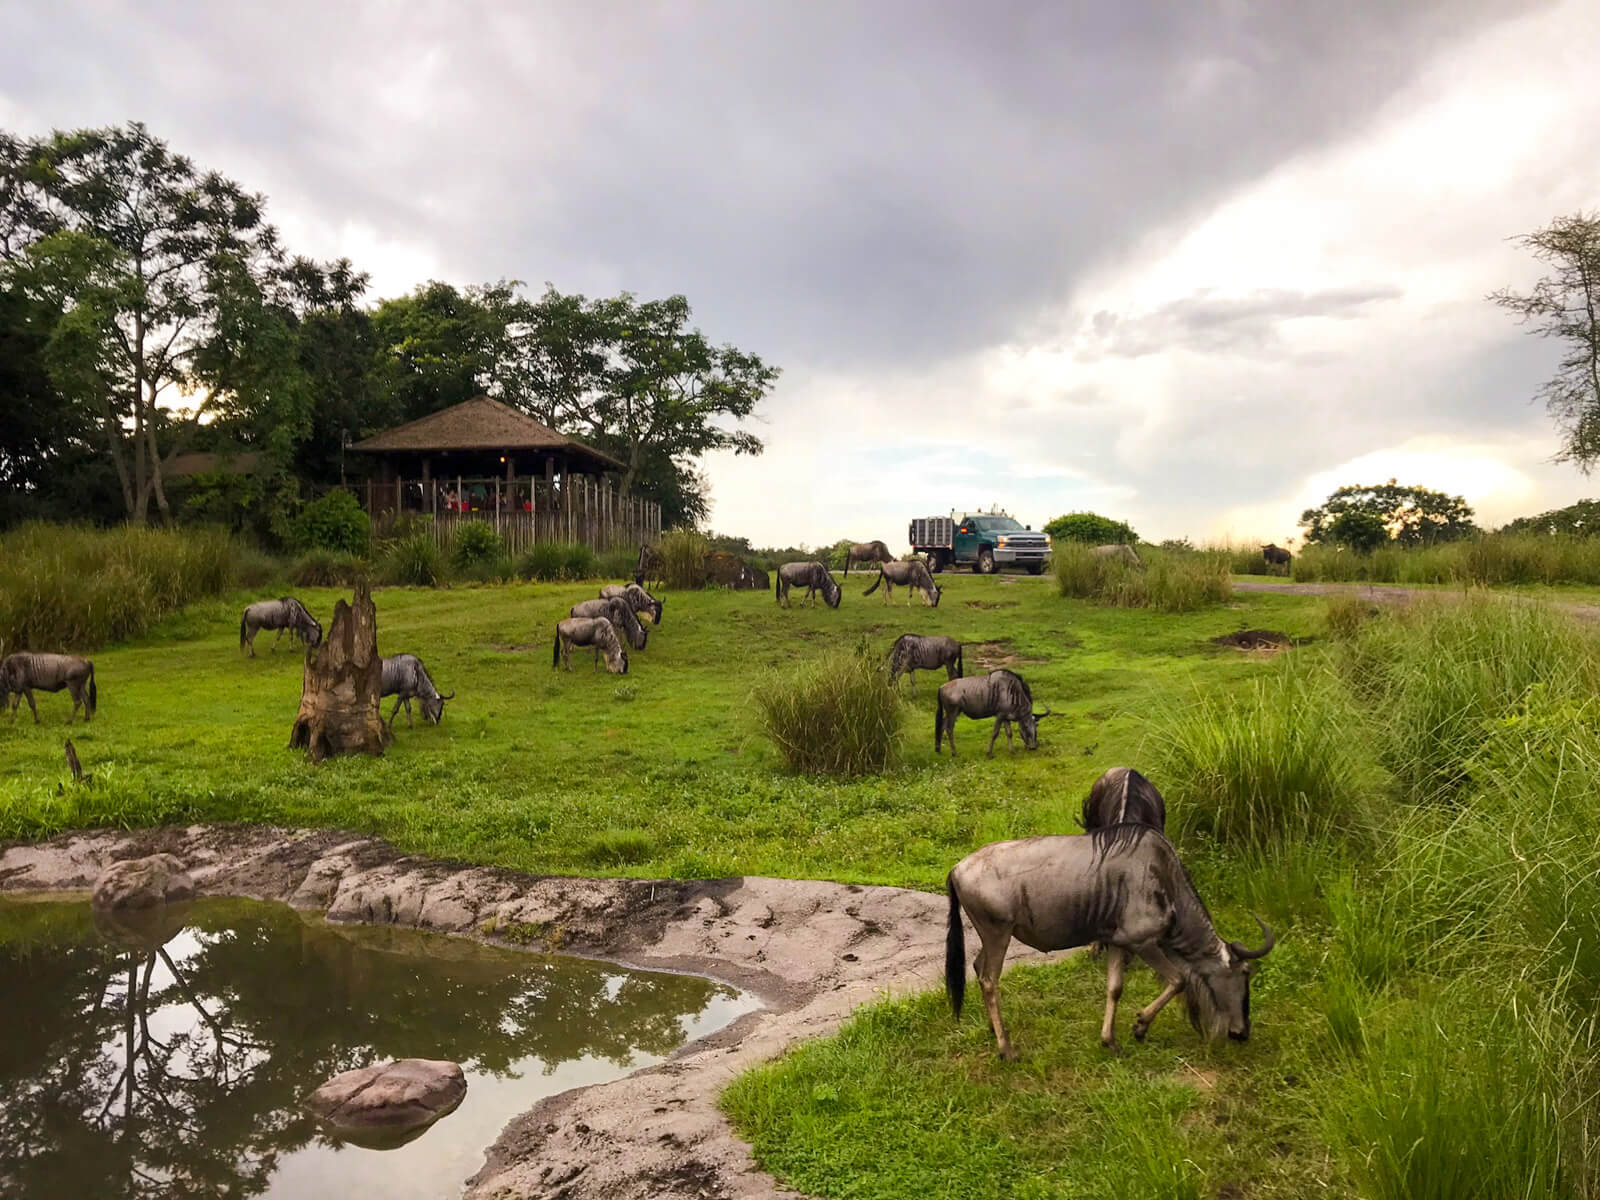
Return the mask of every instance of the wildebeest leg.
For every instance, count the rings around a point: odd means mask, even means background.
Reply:
[[[70,685],[70,693],[73,703],[72,711],[69,717],[69,725],[75,721],[80,704],[84,711],[86,725],[89,720],[88,705],[86,691],[81,683],[75,682]]]
[[[404,698],[404,706],[408,719],[408,728],[413,728],[413,719],[412,706],[410,697]]]
[[[599,645],[597,642],[593,648],[593,668],[596,672],[598,669],[598,664],[600,649]]]
[[[1154,1001],[1139,1012],[1133,1027],[1135,1039],[1142,1042],[1145,1038],[1149,1027],[1157,1015],[1165,1005],[1183,990],[1182,974],[1175,966],[1159,949],[1151,948],[1139,951],[1140,956],[1165,983],[1166,987]]]
[[[1122,994],[1125,970],[1128,960],[1128,951],[1118,947],[1110,947],[1107,957],[1107,989],[1106,1004],[1101,1033],[1101,1041],[1103,1046],[1115,1053],[1120,1053],[1121,1048],[1116,1039],[1114,1030],[1117,1007]]]
[[[999,981],[1012,933],[1010,924],[997,927],[974,921],[983,946],[974,962],[991,1028],[996,1038],[999,1055],[1004,1060],[1015,1060],[1018,1056],[1011,1044],[1001,1013],[998,990]]]
[[[282,637],[286,627],[279,627],[275,638],[271,648],[272,652],[276,653],[276,649]]]
[[[392,728],[402,703],[401,698],[397,696],[389,718],[388,725]]]
[[[36,705],[32,689],[24,688],[21,695],[27,700],[35,723],[40,723]]]
[[[995,744],[1004,718],[997,718],[994,724],[990,742],[987,751],[987,757],[992,758]]]

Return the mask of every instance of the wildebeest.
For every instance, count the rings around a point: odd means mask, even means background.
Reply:
[[[621,597],[584,601],[572,606],[568,614],[572,617],[605,617],[620,631],[634,650],[646,649],[648,631],[639,621],[635,612],[627,600]]]
[[[813,604],[815,593],[820,590],[828,607],[837,608],[842,597],[842,589],[822,562],[788,562],[778,568],[774,582],[775,601],[789,608],[788,594],[791,587],[806,586],[806,601]]]
[[[911,678],[914,690],[914,671],[945,668],[948,680],[960,678],[964,676],[962,644],[950,637],[904,634],[899,637],[892,647],[889,659],[890,682],[894,684],[903,673]]]
[[[847,577],[851,564],[858,562],[867,562],[890,563],[896,560],[883,541],[875,540],[870,542],[851,545],[847,551],[843,574]]]
[[[1098,546],[1093,549],[1092,555],[1097,558],[1120,562],[1133,567],[1143,567],[1142,561],[1133,547],[1125,543]]]
[[[1262,547],[1263,560],[1269,566],[1280,566],[1288,567],[1292,558],[1290,551],[1274,544],[1268,544]]]
[[[603,617],[590,618],[569,618],[558,623],[553,648],[553,668],[562,665],[569,671],[572,645],[594,647],[594,662],[597,670],[600,654],[605,653],[607,670],[612,674],[626,674],[628,670],[628,657],[611,622]]]
[[[285,630],[294,630],[306,645],[313,648],[321,644],[323,633],[320,624],[296,597],[284,597],[277,600],[260,601],[250,604],[242,614],[240,628],[240,649],[248,648],[251,656],[255,657],[253,646],[255,636],[262,629],[271,629],[279,631],[271,647],[274,651]]]
[[[454,698],[455,691],[443,696],[438,692],[421,660],[411,653],[380,658],[381,674],[380,699],[392,695],[397,697],[389,719],[391,729],[402,704],[407,712],[408,727],[412,725],[411,699],[418,699],[424,718],[437,725],[442,718],[445,702]]]
[[[1165,812],[1164,799],[1158,789],[1135,768],[1115,767],[1106,771],[1095,781],[1083,805],[1081,822],[1085,832],[1124,823],[1146,824],[1164,832]]]
[[[620,598],[626,601],[635,613],[647,612],[651,615],[652,623],[659,626],[661,622],[664,606],[664,602],[656,598],[641,586],[632,582],[626,585],[607,585],[601,589],[600,599]]]
[[[1097,942],[1108,945],[1106,1006],[1101,1031],[1101,1044],[1116,1052],[1115,1019],[1128,958],[1137,953],[1167,985],[1160,995],[1138,1014],[1132,1032],[1142,1042],[1155,1015],[1178,993],[1183,993],[1191,1025],[1207,1040],[1249,1038],[1249,989],[1253,962],[1269,953],[1275,942],[1270,929],[1257,917],[1266,941],[1258,950],[1221,939],[1177,852],[1159,830],[1144,824],[1122,824],[1079,835],[1037,837],[988,844],[957,863],[947,878],[949,909],[946,954],[946,987],[955,1015],[960,1015],[965,986],[963,909],[977,932],[982,946],[973,964],[1001,1058],[1016,1058],[1001,1014],[998,985],[1010,938],[1046,953]]]
[[[925,604],[931,607],[937,607],[943,590],[935,584],[925,562],[919,558],[911,561],[885,563],[880,565],[878,579],[862,595],[871,595],[881,584],[884,588],[884,602],[888,603],[894,586],[921,590]]]
[[[940,686],[935,711],[935,751],[939,752],[942,736],[947,737],[952,756],[956,756],[953,732],[958,715],[976,719],[996,717],[987,753],[991,758],[998,735],[1004,726],[1010,747],[1014,750],[1011,727],[1015,721],[1022,734],[1025,747],[1030,750],[1037,749],[1037,722],[1052,714],[1048,708],[1042,713],[1034,713],[1031,691],[1022,677],[1002,667],[985,675],[953,679]]]
[[[642,543],[632,582],[642,588],[648,580],[661,580],[664,563],[658,548]]]
[[[769,582],[768,572],[744,563],[734,586],[736,590],[765,590]]]
[[[93,661],[76,656],[21,651],[7,656],[0,664],[0,707],[10,695],[10,716],[14,720],[22,699],[26,699],[37,725],[39,718],[33,691],[58,692],[67,688],[74,703],[69,723],[75,720],[80,705],[84,710],[86,724],[97,710],[97,693]]]

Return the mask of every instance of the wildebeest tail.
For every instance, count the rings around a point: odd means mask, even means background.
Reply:
[[[247,617],[241,614],[239,646],[243,649],[246,642],[246,633]]]
[[[94,671],[94,664],[89,662],[88,703],[87,707],[89,715],[93,715],[97,708],[97,690]]]
[[[553,668],[558,667],[560,659],[560,635],[558,630],[555,636],[553,644],[553,655],[552,664]]]
[[[949,901],[949,922],[947,931],[945,965],[945,984],[954,1017],[959,1018],[963,1006],[965,983],[965,958],[964,931],[960,903],[952,873],[947,878],[947,890]]]
[[[863,592],[863,596],[872,594],[883,581],[884,577],[882,570],[880,569],[877,578],[871,586]]]

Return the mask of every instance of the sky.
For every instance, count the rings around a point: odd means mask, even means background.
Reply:
[[[1487,526],[1600,493],[1600,484],[1553,459],[1558,436],[1534,394],[1554,370],[1556,349],[1485,298],[1498,287],[1528,288],[1542,269],[1514,239],[1572,211],[1600,209],[1600,23],[1582,2],[1157,0],[1122,4],[880,0],[455,3],[278,3],[272,6],[0,0],[0,126],[20,134],[141,120],[176,149],[268,196],[268,214],[295,253],[348,258],[372,275],[374,299],[438,278],[462,285],[506,278],[588,294],[686,295],[707,336],[759,354],[783,373],[751,427],[768,447],[760,457],[708,456],[713,528],[771,545],[879,538],[902,547],[910,517],[999,505],[1030,525],[1085,508],[1130,521],[1144,538],[1286,542],[1301,511],[1343,484],[1396,480],[1464,495]]]

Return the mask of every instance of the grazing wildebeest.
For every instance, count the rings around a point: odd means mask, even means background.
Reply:
[[[572,645],[594,647],[594,662],[597,670],[600,654],[605,653],[607,672],[625,675],[628,671],[628,657],[611,622],[603,617],[591,618],[570,618],[559,622],[553,646],[553,668],[562,665],[570,672],[570,657]]]
[[[84,710],[86,724],[97,710],[97,693],[93,661],[80,657],[49,653],[24,652],[11,653],[0,664],[0,707],[10,695],[10,716],[14,720],[22,699],[26,699],[37,725],[39,718],[33,691],[58,692],[67,688],[74,702],[69,724],[75,719],[80,705]]]
[[[397,697],[388,722],[392,728],[402,704],[407,712],[408,727],[412,725],[411,699],[416,698],[419,702],[425,719],[437,725],[442,718],[445,702],[454,698],[455,692],[443,695],[438,692],[421,660],[415,655],[402,654],[380,658],[381,670],[380,699],[392,695]]]
[[[988,844],[957,863],[947,878],[949,909],[946,955],[946,989],[958,1017],[965,990],[963,909],[977,932],[982,946],[973,964],[1001,1058],[1016,1058],[1001,1015],[998,984],[1010,938],[1045,953],[1100,942],[1108,946],[1106,1003],[1100,1042],[1111,1051],[1121,1050],[1115,1036],[1115,1017],[1128,958],[1138,954],[1167,986],[1137,1017],[1132,1032],[1140,1042],[1162,1007],[1181,991],[1192,1026],[1209,1042],[1226,1036],[1244,1042],[1250,1034],[1249,991],[1253,962],[1271,952],[1275,937],[1258,917],[1266,941],[1258,950],[1222,940],[1176,851],[1161,832],[1144,824],[1121,824],[1081,835],[1045,836]]]
[[[765,590],[769,582],[768,572],[744,563],[734,586],[736,590]]]
[[[1097,546],[1092,552],[1094,557],[1121,562],[1132,567],[1143,567],[1142,561],[1133,547],[1126,543]]]
[[[1146,824],[1164,832],[1165,810],[1164,799],[1158,789],[1135,768],[1115,767],[1106,771],[1095,781],[1083,805],[1081,822],[1085,832],[1124,823]]]
[[[1290,551],[1274,544],[1268,544],[1262,547],[1263,561],[1269,566],[1284,566],[1287,570],[1292,558]]]
[[[921,590],[925,604],[931,607],[937,607],[943,590],[935,584],[925,562],[921,558],[909,561],[880,564],[878,579],[862,595],[871,595],[881,584],[884,588],[884,602],[888,604],[894,586]],[[911,600],[908,593],[907,604]]]
[[[875,540],[870,542],[851,545],[847,551],[843,574],[847,577],[851,564],[858,562],[867,562],[890,563],[896,560],[883,541]]]
[[[662,581],[663,559],[658,549],[647,544],[640,546],[639,556],[632,582],[643,588],[647,580]]]
[[[914,671],[945,668],[948,680],[960,678],[964,676],[962,644],[950,637],[904,634],[897,639],[891,650],[889,665],[891,683],[895,683],[903,673],[911,679],[914,688]]]
[[[647,612],[651,615],[652,623],[659,626],[661,622],[664,606],[664,602],[654,597],[639,584],[630,583],[626,585],[608,585],[600,590],[600,599],[620,598],[626,601],[635,613]]]
[[[1021,731],[1025,747],[1030,750],[1037,749],[1037,722],[1052,714],[1048,708],[1042,713],[1034,713],[1030,689],[1022,677],[1002,667],[985,675],[953,679],[940,686],[935,711],[935,751],[939,752],[942,735],[948,739],[952,757],[956,756],[953,733],[958,716],[964,714],[970,718],[996,717],[987,753],[991,758],[998,735],[1004,726],[1009,745],[1014,750],[1011,726],[1014,720]]]
[[[788,562],[778,568],[774,582],[775,600],[785,607],[789,607],[788,594],[791,587],[806,586],[806,601],[813,604],[815,593],[820,590],[828,607],[837,608],[842,597],[842,589],[822,562]]]
[[[259,601],[248,606],[241,617],[240,634],[240,649],[248,648],[251,656],[255,657],[253,646],[255,636],[262,629],[273,629],[279,632],[272,645],[274,651],[285,630],[294,630],[308,647],[315,647],[321,644],[323,634],[321,626],[297,598],[285,597],[277,600]]]
[[[569,611],[570,617],[605,617],[621,632],[634,650],[646,649],[648,631],[639,621],[631,605],[622,596],[586,601],[573,605]]]

